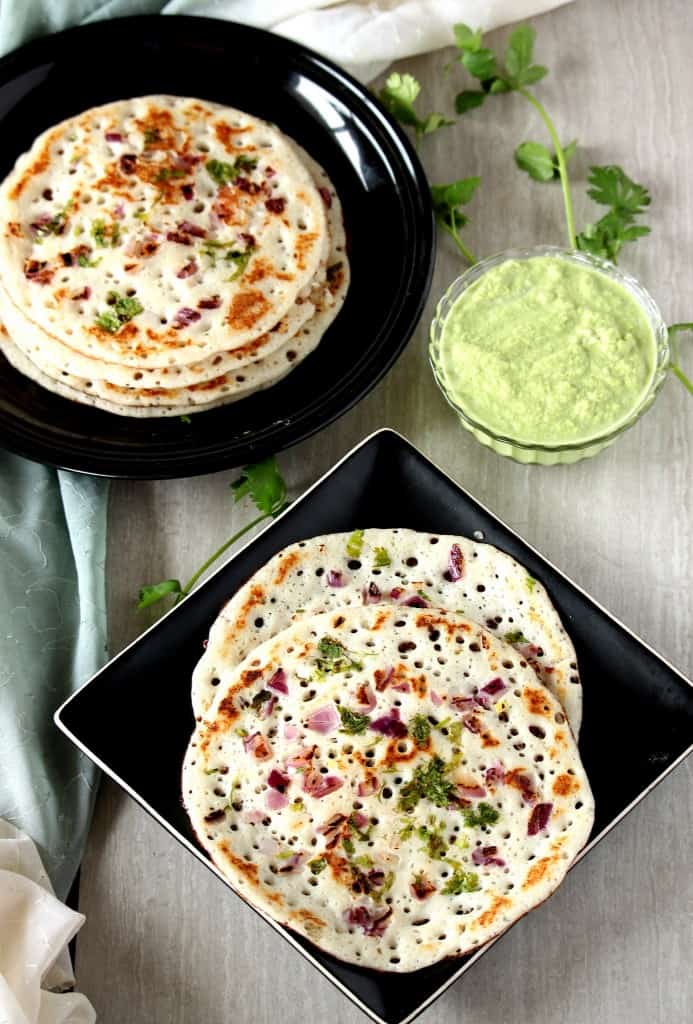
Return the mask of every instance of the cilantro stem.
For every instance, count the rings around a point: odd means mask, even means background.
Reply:
[[[518,92],[526,98],[538,112],[544,123],[551,138],[555,150],[562,190],[565,210],[569,246],[573,249],[577,249],[572,201],[568,173],[562,145],[552,121],[543,105],[524,87],[520,86]]]
[[[676,333],[687,331],[693,331],[693,322],[683,322],[670,325],[667,329],[671,351],[671,357],[668,367],[691,394],[693,394],[693,383],[682,370],[679,365],[678,341],[676,338]]]
[[[187,582],[176,597],[175,604],[179,603],[182,599],[190,593],[195,584],[210,566],[230,547],[246,533],[254,527],[271,517],[265,513],[262,513],[232,536],[213,553],[192,576]]]
[[[455,243],[465,259],[472,265],[478,262],[471,252],[463,242],[456,230],[452,229],[448,224],[443,224],[444,230],[448,233]]]

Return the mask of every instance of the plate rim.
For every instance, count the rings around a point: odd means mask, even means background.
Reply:
[[[331,408],[314,415],[320,422],[292,417],[283,437],[251,439],[235,445],[241,451],[231,462],[219,440],[209,451],[188,451],[182,456],[175,450],[147,459],[142,466],[138,451],[125,455],[115,450],[104,456],[90,444],[89,432],[84,430],[76,444],[71,437],[59,442],[59,450],[31,426],[12,412],[0,409],[1,445],[8,451],[44,465],[106,479],[145,480],[179,479],[222,471],[246,461],[257,460],[288,449],[321,432],[351,410],[373,390],[402,355],[420,323],[431,289],[437,249],[437,231],[432,205],[424,203],[429,190],[428,178],[416,150],[404,131],[367,86],[329,58],[296,41],[258,27],[226,19],[189,15],[135,14],[89,22],[31,39],[0,58],[0,84],[10,80],[23,64],[40,65],[67,38],[104,32],[111,23],[125,23],[175,33],[175,21],[187,20],[208,31],[214,26],[272,42],[283,51],[328,75],[331,87],[337,83],[361,104],[387,134],[399,157],[401,170],[405,170],[410,200],[423,199],[414,219],[422,257],[416,288],[412,287],[411,272],[399,289],[401,301],[395,322],[385,334],[385,344],[399,334],[399,342],[386,348],[385,358],[374,363],[372,357],[362,360],[364,365]],[[82,450],[84,443],[91,449],[87,453]],[[8,444],[7,429],[12,431]]]
[[[378,438],[389,436],[393,437],[427,463],[544,562],[567,583],[632,639],[662,663],[693,691],[693,681],[559,568],[553,562],[472,494],[408,438],[395,428],[384,426],[373,431],[350,449],[286,508],[279,516],[269,521],[232,553],[181,602],[170,609],[128,644],[62,702],[53,715],[53,720],[58,729],[113,780],[174,838],[215,874],[230,890],[265,921],[353,1003],[377,1024],[392,1024],[369,1008],[359,997],[314,957],[309,949],[298,943],[289,929],[275,921],[243,897],[209,858],[161,815],[127,783],[80,740],[62,720],[62,714],[81,692],[172,614],[179,612],[189,598],[223,572],[228,565],[285,517],[355,454]],[[571,864],[569,872],[693,752],[693,741],[671,764],[659,774],[603,829],[586,844]],[[482,946],[411,1013],[398,1020],[395,1024],[410,1024],[456,982],[518,922]]]

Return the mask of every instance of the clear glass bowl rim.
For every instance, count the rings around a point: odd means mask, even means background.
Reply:
[[[444,397],[466,425],[499,443],[511,446],[523,451],[553,453],[581,451],[597,445],[605,446],[634,425],[651,406],[666,378],[670,355],[667,327],[659,308],[650,294],[635,277],[611,262],[581,251],[552,245],[540,245],[529,248],[519,248],[503,250],[472,265],[450,284],[437,304],[430,330],[429,360],[435,380]],[[654,335],[656,350],[656,364],[650,386],[639,403],[626,418],[609,431],[570,442],[547,444],[520,441],[508,435],[496,433],[485,424],[474,419],[450,395],[438,370],[435,357],[447,314],[457,298],[490,269],[509,260],[524,260],[539,256],[555,256],[604,273],[625,288],[640,304],[647,316]]]

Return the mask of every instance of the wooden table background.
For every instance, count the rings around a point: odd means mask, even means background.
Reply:
[[[397,365],[363,403],[317,437],[282,455],[280,462],[294,496],[300,493],[366,434],[385,424],[399,430],[613,612],[690,676],[693,609],[693,402],[672,379],[645,420],[598,458],[569,467],[521,467],[484,449],[459,427],[434,385],[426,363],[426,333],[435,301],[461,266],[447,239],[441,241],[431,298],[419,328]],[[81,908],[88,917],[78,945],[78,983],[93,1001],[102,1024],[289,1024],[355,1024],[365,1018],[352,1005],[114,785],[103,783],[82,875]],[[453,987],[424,1017],[431,1024],[488,1024],[515,1019],[527,1024],[683,1024],[693,1018],[693,884],[690,851],[693,834],[693,766],[689,761],[574,870],[556,895],[502,939],[462,982]],[[622,263],[648,285],[669,321],[692,319],[693,213],[693,8],[689,0],[580,0],[534,21],[538,35],[537,57],[551,72],[538,88],[565,140],[578,137],[581,149],[572,166],[577,223],[599,215],[585,195],[586,168],[592,163],[616,162],[653,189],[652,236],[624,251]],[[231,506],[228,472],[177,482],[115,483],[112,492],[109,555],[111,650],[117,652],[149,623],[132,605],[139,583],[188,573],[249,516]],[[523,138],[543,139],[537,116],[520,97],[503,97],[424,142],[423,160],[433,182],[481,173],[483,186],[469,210],[472,222],[465,235],[473,251],[484,256],[506,247],[564,240],[560,189],[533,183],[513,166],[512,149]],[[404,63],[423,83],[422,109],[449,110],[459,79],[446,79],[440,71],[449,54],[438,53]],[[490,37],[497,48],[507,32]],[[165,679],[141,684],[165,686]]]

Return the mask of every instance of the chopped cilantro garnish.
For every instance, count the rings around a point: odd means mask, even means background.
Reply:
[[[179,418],[180,422],[187,425],[191,424],[192,421],[190,416],[186,415],[181,415]]]
[[[236,179],[243,170],[251,171],[257,166],[257,159],[248,157],[242,154],[235,159],[233,164],[217,160],[211,160],[206,163],[206,169],[215,182],[221,186]]]
[[[233,282],[242,276],[247,267],[254,250],[252,247],[244,251],[238,251],[231,249],[224,256],[225,261],[234,265],[234,270],[230,277],[226,279],[229,282]]]
[[[468,827],[477,827],[491,825],[496,823],[500,816],[498,811],[489,804],[483,801],[474,808],[463,808],[464,824]]]
[[[339,712],[342,723],[342,730],[340,731],[353,735],[363,734],[370,724],[370,716],[357,713],[340,706]]]
[[[160,132],[158,128],[147,128],[144,132],[144,140],[147,145],[151,144],[160,140]]]
[[[373,866],[373,861],[371,857],[365,854],[363,854],[354,858],[354,864],[355,864],[361,867],[370,868]]]
[[[348,837],[342,837],[342,843],[343,847],[349,856],[354,853],[355,849],[353,841]]]
[[[527,639],[521,630],[515,630],[505,633],[503,638],[505,642],[510,644],[527,643]]]
[[[376,547],[374,550],[374,568],[380,568],[389,567],[391,564],[391,560],[387,549],[383,547]]]
[[[122,295],[112,290],[107,297],[109,308],[96,317],[95,322],[101,328],[111,333],[115,333],[126,323],[145,309],[137,299]]]
[[[525,582],[527,588],[530,593],[534,590],[537,581],[531,575],[527,575]]]
[[[417,835],[424,843],[424,851],[433,859],[442,860],[447,852],[448,846],[443,835],[445,826],[443,822],[436,823],[434,817],[431,820],[431,828],[425,825],[421,826],[417,829]]]
[[[300,811],[303,807],[303,800],[299,797],[290,804],[290,810],[295,811]]]
[[[431,727],[429,722],[426,716],[422,714],[417,714],[410,722],[408,728],[411,735],[417,747],[424,747],[427,743],[430,737]]]
[[[450,895],[458,895],[478,891],[480,888],[478,875],[474,872],[456,871],[447,881],[442,890],[443,894]]]
[[[90,268],[94,267],[100,263],[100,258],[89,260],[89,258],[86,254],[82,253],[78,255],[78,266],[85,268]]]
[[[325,635],[318,643],[319,656],[316,660],[317,671],[320,675],[346,672],[350,670],[360,671],[363,667],[362,663],[353,658],[341,643]]]
[[[251,703],[253,708],[258,713],[262,705],[271,699],[272,695],[269,690],[263,689],[258,692],[253,698]]]
[[[175,168],[163,167],[158,173],[155,178],[155,182],[162,183],[171,179],[179,179],[185,177],[188,172],[181,168]]]
[[[405,823],[400,830],[399,837],[403,840],[410,838],[413,833],[415,828],[414,823],[411,819],[405,819]]]
[[[431,598],[424,590],[420,589],[416,591],[418,592],[417,593],[421,598],[430,603],[432,603],[432,599]]]
[[[461,735],[463,726],[461,721],[458,720],[451,723],[448,728],[448,734],[449,738],[454,745],[459,745],[461,741]]]
[[[317,875],[324,871],[327,866],[327,860],[324,858],[317,858],[308,862],[308,867],[310,868],[312,875]]]
[[[447,767],[440,757],[435,756],[426,762],[417,766],[412,779],[400,788],[399,809],[408,812],[412,811],[422,798],[426,798],[437,806],[444,807],[450,803],[454,790],[454,784],[446,777]]]
[[[362,550],[364,537],[364,530],[360,530],[356,529],[348,538],[346,546],[346,553],[351,558],[358,558],[360,555]]]
[[[365,831],[356,824],[354,815],[353,814],[348,818],[348,823],[350,827],[356,835],[361,841],[368,841],[370,838],[371,829],[365,830]]]
[[[98,246],[103,248],[108,246],[115,247],[118,243],[120,239],[120,229],[117,223],[113,222],[111,225],[107,225],[101,218],[94,221],[91,230],[91,234]]]

